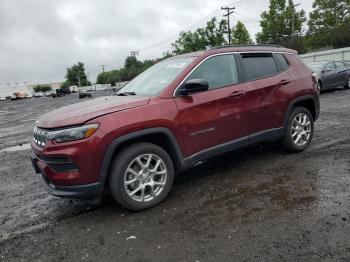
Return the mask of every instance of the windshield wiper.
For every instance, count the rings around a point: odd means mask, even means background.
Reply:
[[[114,95],[121,96],[129,96],[136,95],[136,93],[134,92],[120,92],[122,93],[118,93]]]

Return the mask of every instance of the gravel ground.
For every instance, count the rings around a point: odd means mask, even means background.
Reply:
[[[335,261],[350,261],[350,91],[338,90],[321,94],[321,116],[315,127],[315,137],[309,149],[301,154],[286,154],[275,144],[267,143],[250,147],[209,160],[180,174],[169,197],[160,205],[150,210],[138,213],[125,211],[108,197],[98,204],[88,201],[60,199],[47,195],[30,165],[28,145],[36,117],[43,113],[67,104],[78,102],[77,95],[54,99],[44,98],[0,103],[0,261],[48,261],[74,261],[78,260],[95,261]],[[19,146],[10,151],[8,147]]]

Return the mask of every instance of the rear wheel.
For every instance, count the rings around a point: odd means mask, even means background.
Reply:
[[[309,145],[311,141],[313,136],[314,128],[313,118],[309,110],[303,107],[298,107],[294,109],[289,117],[285,132],[285,134],[282,142],[285,149],[291,152],[301,152],[305,150]]]
[[[174,175],[174,169],[172,161],[168,154],[161,147],[148,143],[138,143],[126,148],[115,157],[110,172],[109,181],[109,185],[112,196],[119,204],[128,209],[134,211],[140,211],[155,206],[165,199],[169,192],[173,183]]]
[[[350,89],[350,76],[344,86],[345,89]]]
[[[319,84],[320,91],[323,91],[323,85],[321,81],[318,82]]]

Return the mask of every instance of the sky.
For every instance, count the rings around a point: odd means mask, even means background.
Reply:
[[[169,0],[165,1],[159,0],[64,0],[0,0],[0,88],[9,84],[57,82],[64,80],[66,69],[79,61],[83,62],[91,81],[95,82],[97,74],[102,71],[101,64],[106,65],[105,70],[111,70],[120,68],[131,51],[139,51],[138,59],[155,59],[171,48],[171,43],[175,41],[181,31],[193,30],[206,24],[207,20],[214,16],[221,20],[223,13],[220,6],[236,6],[236,13],[232,16],[233,23],[238,20],[244,22],[253,37],[259,30],[260,14],[269,7],[269,0]],[[303,9],[308,13],[312,7],[312,0],[293,1],[301,4],[297,9]]]

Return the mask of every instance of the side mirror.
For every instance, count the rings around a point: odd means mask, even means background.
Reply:
[[[182,96],[186,96],[192,94],[201,92],[206,91],[209,89],[209,84],[207,80],[201,79],[192,79],[185,82],[185,83],[180,89],[180,93]]]

